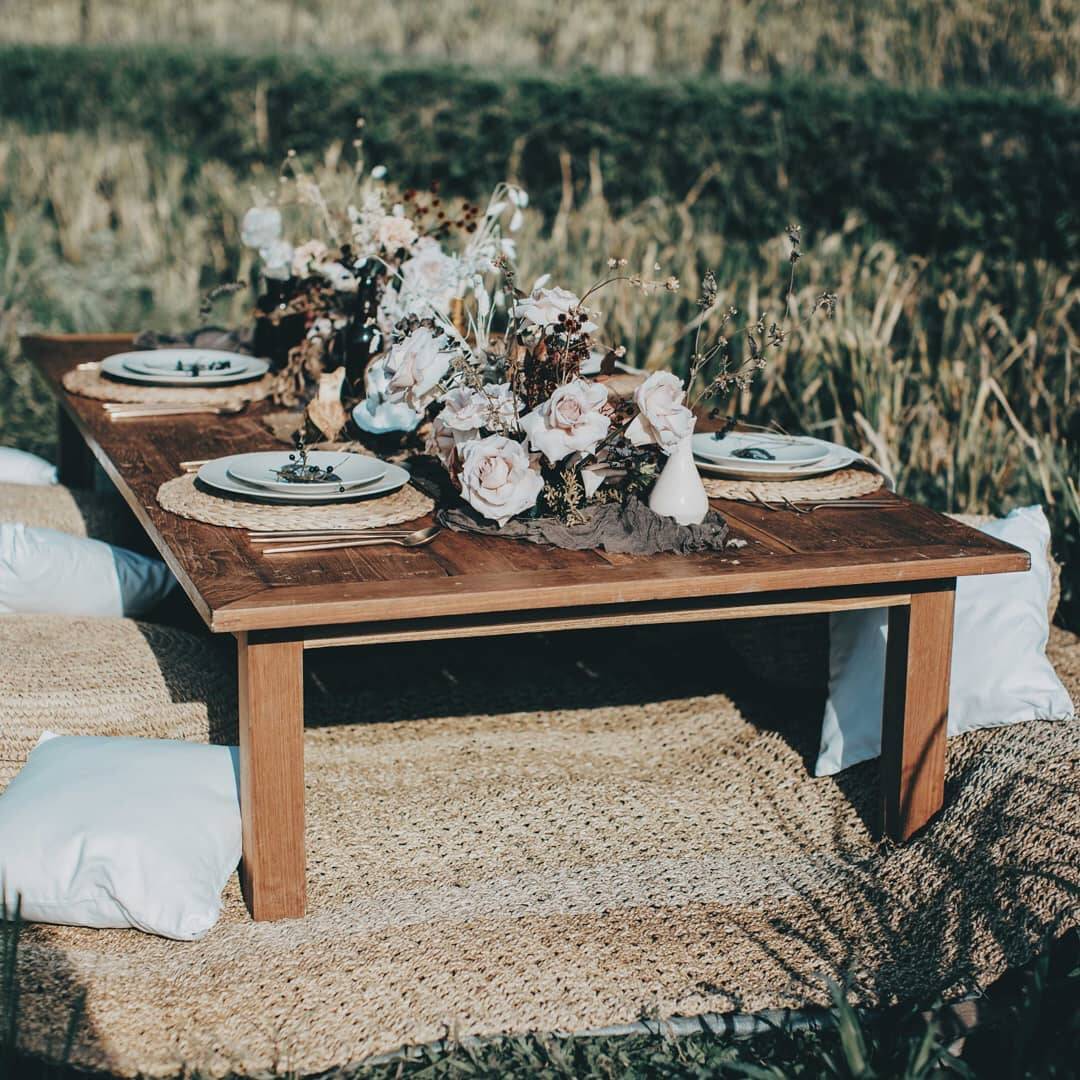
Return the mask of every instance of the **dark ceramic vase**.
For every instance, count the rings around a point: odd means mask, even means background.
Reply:
[[[269,359],[273,370],[278,370],[286,364],[290,350],[303,340],[306,330],[306,320],[302,314],[285,315],[276,321],[270,317],[256,317],[252,345],[255,355]],[[255,303],[258,310],[268,316],[287,301],[292,294],[294,287],[294,279],[284,280],[265,279],[263,292]]]

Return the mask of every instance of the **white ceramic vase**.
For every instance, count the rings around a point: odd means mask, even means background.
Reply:
[[[671,452],[650,494],[649,506],[656,514],[673,518],[681,525],[699,524],[703,521],[709,510],[708,498],[699,473],[693,458],[691,436],[686,436]]]

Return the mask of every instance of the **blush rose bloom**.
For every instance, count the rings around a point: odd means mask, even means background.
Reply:
[[[685,391],[681,380],[669,371],[658,371],[649,376],[635,391],[635,399],[639,412],[626,431],[627,438],[635,445],[657,444],[668,453],[685,438],[692,434],[695,424],[694,414],[685,404]]]
[[[403,401],[411,408],[420,413],[437,395],[437,387],[450,368],[451,353],[443,348],[441,342],[427,326],[421,326],[410,335],[391,349],[387,359],[387,369],[390,373],[386,400],[393,402]]]
[[[608,400],[607,390],[600,384],[578,378],[557,388],[549,399],[521,419],[521,426],[528,436],[530,448],[542,453],[553,466],[574,452],[592,453],[610,429],[610,418],[604,410]]]
[[[253,249],[269,248],[282,238],[282,215],[276,207],[252,207],[245,214],[241,223],[241,240],[244,245]]]
[[[375,234],[380,247],[390,254],[395,254],[398,250],[411,248],[418,235],[416,228],[412,221],[403,215],[390,215],[384,216],[379,224]]]
[[[324,260],[328,252],[326,245],[319,240],[309,240],[294,249],[292,260],[292,266],[293,274],[298,277],[306,277],[311,271],[312,262],[320,263]]]
[[[503,435],[493,435],[486,438],[472,441],[459,448],[462,456],[460,479],[463,498],[484,517],[496,521],[500,527],[516,515],[534,506],[543,488],[543,479],[523,445]]]
[[[559,287],[546,288],[535,288],[529,296],[516,302],[515,311],[517,315],[537,328],[542,328],[558,325],[560,315],[566,315],[580,307],[581,301],[577,295]]]
[[[508,383],[487,384],[480,390],[463,387],[457,387],[442,398],[445,407],[440,414],[445,424],[459,435],[458,442],[475,437],[481,428],[504,432],[515,431],[518,425],[517,416],[520,406]]]
[[[401,265],[400,305],[404,314],[428,315],[432,309],[441,314],[446,314],[449,310],[453,299],[458,295],[461,284],[461,269],[457,260],[444,252],[434,238],[426,237],[416,243],[412,256]]]

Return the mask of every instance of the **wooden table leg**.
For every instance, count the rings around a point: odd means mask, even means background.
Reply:
[[[889,608],[889,617],[882,736],[881,776],[884,832],[895,840],[906,840],[940,810],[944,799],[944,782],[955,588],[955,578],[933,583],[926,591],[913,592],[910,605]]]
[[[58,408],[58,472],[60,482],[68,487],[88,489],[93,488],[94,478],[94,458],[82,435],[63,408]]]
[[[239,633],[238,640],[240,776],[243,852],[240,874],[245,900],[254,919],[262,921],[304,916],[306,906],[306,888],[303,732],[303,647],[300,641],[252,641],[246,633]]]

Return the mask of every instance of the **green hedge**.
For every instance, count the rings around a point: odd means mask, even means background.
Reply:
[[[654,195],[681,198],[708,165],[722,165],[698,205],[732,239],[758,240],[792,220],[833,229],[855,210],[875,232],[914,252],[943,252],[963,247],[1064,260],[1080,257],[1080,110],[1054,100],[1007,93],[916,93],[873,85],[858,87],[806,82],[735,85],[700,79],[654,81],[618,79],[587,73],[560,78],[445,67],[395,67],[368,60],[279,54],[241,54],[180,49],[0,46],[0,111],[7,122],[32,130],[96,129],[141,132],[199,158],[218,158],[243,169],[257,160],[275,163],[288,147],[315,152],[333,138],[351,138],[356,115],[366,116],[369,161],[383,161],[398,178],[417,186],[439,176],[454,192],[475,195],[504,175],[510,158],[518,160],[518,176],[546,210],[558,204],[561,182],[559,150],[571,152],[576,182],[585,184],[589,152],[598,151],[608,198],[620,209]],[[255,121],[258,100],[265,102],[263,138]]]

